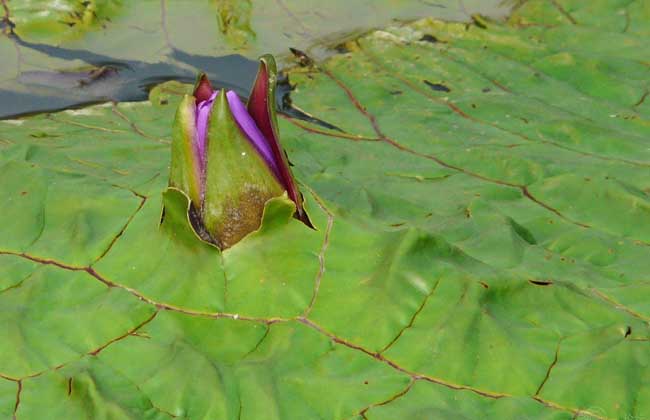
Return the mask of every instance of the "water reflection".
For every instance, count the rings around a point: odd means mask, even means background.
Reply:
[[[9,35],[17,45],[45,54],[49,57],[71,61],[78,60],[89,64],[82,68],[65,71],[24,71],[14,80],[24,88],[13,91],[0,90],[0,118],[8,118],[43,111],[49,111],[108,101],[135,101],[147,99],[150,87],[169,80],[176,80],[189,83],[193,82],[196,76],[196,69],[201,69],[207,73],[216,86],[234,90],[243,97],[248,97],[248,86],[252,85],[258,66],[257,62],[236,54],[218,57],[204,56],[174,50],[167,56],[168,62],[148,63],[134,60],[116,61],[111,57],[84,50],[77,50],[25,41],[16,35]]]
[[[102,12],[93,10],[89,19],[57,20],[55,12],[49,13],[48,21],[34,23],[35,15],[26,3],[7,3],[0,24],[0,119],[109,101],[135,101],[147,99],[149,88],[168,79],[192,83],[198,70],[202,70],[220,87],[232,89],[246,98],[257,68],[256,57],[263,53],[270,53],[289,56],[289,47],[299,48],[317,59],[336,52],[334,46],[353,35],[396,20],[403,21],[431,15],[446,20],[469,20],[472,13],[481,13],[497,19],[509,11],[508,0],[363,0],[351,3],[346,0],[334,0],[325,3],[313,0],[277,0],[273,2],[250,0],[228,0],[198,2],[161,0],[130,3],[128,8],[113,9]],[[288,82],[277,100],[283,111],[299,118],[313,118],[290,107]],[[87,16],[77,10],[74,15]]]

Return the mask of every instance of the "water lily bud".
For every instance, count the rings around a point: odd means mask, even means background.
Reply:
[[[215,91],[205,75],[200,75],[192,96],[186,94],[177,111],[173,129],[172,156],[169,186],[183,192],[191,202],[189,217],[193,228],[199,237],[224,249],[234,245],[249,233],[259,228],[266,202],[272,198],[286,194],[296,204],[296,217],[311,226],[302,205],[302,199],[292,175],[284,152],[279,142],[274,102],[274,92],[276,80],[276,69],[273,57],[268,55],[261,58],[260,68],[246,107],[234,91]]]

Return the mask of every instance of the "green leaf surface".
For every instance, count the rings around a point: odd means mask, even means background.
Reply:
[[[0,416],[21,419],[61,418],[314,419],[420,419],[441,418],[642,419],[650,416],[650,303],[650,229],[650,128],[648,43],[650,11],[644,2],[521,1],[506,24],[478,18],[471,25],[428,19],[385,27],[344,43],[331,58],[288,68],[293,105],[341,130],[282,116],[279,129],[315,230],[292,218],[293,204],[281,196],[267,203],[262,227],[223,253],[197,239],[187,225],[187,197],[168,187],[171,122],[187,86],[170,82],[154,88],[149,102],[109,104],[0,122],[0,326]],[[225,31],[230,40],[253,39],[241,32],[251,22],[231,20],[239,28]],[[162,202],[169,211],[160,228]]]

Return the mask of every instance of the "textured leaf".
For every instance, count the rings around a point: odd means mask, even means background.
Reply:
[[[187,197],[166,188],[170,157],[170,130],[176,107],[189,87],[172,81],[153,89],[150,102],[109,104],[0,122],[0,309],[0,416],[22,418],[416,419],[445,418],[640,419],[650,416],[649,246],[650,170],[647,40],[650,11],[645,2],[521,1],[505,24],[478,17],[470,24],[425,19],[375,30],[339,46],[337,55],[288,68],[294,106],[341,130],[282,116],[279,128],[315,230],[290,217],[294,207],[283,197],[267,202],[262,228],[223,253],[197,240],[184,222]],[[171,216],[159,227],[163,199]],[[252,40],[234,29],[223,36]],[[254,24],[233,20],[241,28]]]

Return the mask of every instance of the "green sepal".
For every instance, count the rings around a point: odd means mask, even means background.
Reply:
[[[193,96],[185,95],[178,107],[172,129],[171,164],[170,171],[169,186],[176,188],[186,193],[194,204],[196,208],[200,208],[201,204],[201,180],[200,159],[194,145],[195,127],[195,100]]]
[[[251,232],[257,230],[260,226],[266,202],[271,198],[281,196],[285,190],[254,147],[241,131],[231,112],[223,89],[214,101],[208,126],[207,139],[205,196],[201,213],[205,227],[221,249],[229,248]]]
[[[189,247],[206,246],[210,246],[216,249],[216,246],[209,241],[201,237],[201,227],[197,225],[197,221],[192,218],[193,208],[189,196],[182,190],[172,187],[168,187],[163,193],[163,213],[161,219],[161,230],[166,232],[178,242],[182,243]]]
[[[200,72],[197,76],[192,90],[194,98],[196,103],[209,99],[212,94],[214,90],[207,76],[204,72]]]
[[[260,227],[251,236],[263,235],[276,230],[280,229],[290,222],[296,211],[296,203],[289,199],[286,190],[281,196],[275,197],[267,201],[264,209]]]
[[[277,65],[274,56],[270,54],[265,54],[259,57],[260,65],[260,69],[258,69],[258,78],[264,74],[264,69],[266,70],[267,84],[268,82],[267,97],[268,111],[274,135],[277,137],[279,132],[275,102],[277,82]]]
[[[296,217],[307,225],[313,227],[303,207],[303,200],[290,167],[286,154],[279,141],[279,133],[275,103],[275,96],[277,80],[277,67],[274,57],[268,53],[260,57],[260,64],[247,106],[249,113],[268,141],[278,167],[281,181],[288,193],[289,198],[296,203]]]

